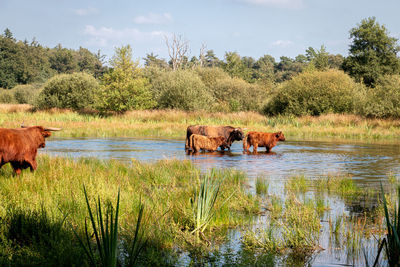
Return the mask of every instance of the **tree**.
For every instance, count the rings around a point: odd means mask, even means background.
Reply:
[[[362,20],[360,24],[350,30],[350,37],[352,40],[349,51],[349,57],[346,58],[343,63],[343,69],[358,81],[363,81],[368,87],[374,87],[377,80],[380,76],[387,74],[398,74],[400,69],[400,63],[397,54],[400,50],[400,48],[397,44],[397,39],[389,36],[388,30],[384,26],[377,23],[375,17],[372,17]]]
[[[155,55],[152,53],[148,54],[146,54],[146,56],[147,57],[143,58],[145,62],[145,66],[148,67],[157,67],[163,69],[167,69],[168,67],[168,63],[163,59],[158,58],[158,55]]]
[[[326,50],[325,46],[323,45],[322,44],[320,50],[315,49],[311,47],[309,47],[306,51],[306,56],[310,64],[318,70],[327,70],[329,66],[329,54]]]
[[[220,65],[220,61],[216,55],[215,54],[213,50],[209,50],[206,52],[205,59],[205,65],[208,67],[216,67]]]
[[[149,80],[143,76],[137,62],[132,61],[132,48],[128,45],[115,49],[115,54],[110,61],[110,65],[114,68],[108,73],[104,74],[102,81],[102,87],[99,99],[99,104],[98,109],[103,112],[112,111],[119,113],[123,113],[132,109],[145,109],[154,107],[155,103],[149,89]]]
[[[263,55],[265,56],[259,58],[255,64],[256,74],[256,78],[257,80],[266,81],[273,81],[274,79],[274,73],[275,59],[270,55]]]
[[[185,58],[186,57],[187,59],[187,55],[189,48],[188,41],[183,39],[181,35],[175,35],[175,33],[172,37],[172,40],[169,40],[168,37],[165,37],[166,44],[168,49],[168,53],[170,58],[172,69],[174,71],[178,70],[182,65]]]
[[[53,50],[52,48],[52,52],[50,56],[50,60],[51,68],[55,70],[59,73],[72,73],[80,70],[76,59],[72,50],[65,48],[62,47],[59,43]]]

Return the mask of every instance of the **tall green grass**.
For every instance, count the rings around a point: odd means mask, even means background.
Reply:
[[[63,214],[68,214],[68,220],[81,238],[85,238],[85,219],[88,215],[88,205],[80,189],[84,183],[88,196],[97,195],[104,203],[115,201],[117,189],[121,187],[120,196],[118,223],[120,231],[121,245],[127,256],[127,260],[133,259],[138,248],[132,249],[137,229],[142,233],[142,240],[146,242],[146,246],[141,248],[140,257],[134,262],[145,262],[149,264],[162,264],[164,259],[173,260],[176,250],[187,250],[187,244],[183,237],[193,231],[193,210],[189,200],[198,189],[204,176],[190,161],[165,160],[149,164],[135,161],[130,164],[124,164],[113,160],[105,161],[90,158],[72,159],[39,155],[38,160],[39,168],[34,172],[24,172],[18,177],[13,176],[12,169],[7,165],[0,169],[0,217],[7,221],[11,220],[13,216],[8,211],[8,207],[13,207],[26,214],[43,207],[50,221],[57,221],[63,218]],[[207,225],[215,231],[204,233],[208,241],[221,240],[224,236],[223,229],[247,222],[248,214],[257,214],[259,207],[258,199],[248,195],[245,185],[246,178],[242,173],[231,170],[219,170],[218,177],[223,181],[220,185],[219,192],[214,204],[215,214]],[[11,246],[6,234],[8,227],[4,226],[0,233],[0,237],[5,235],[5,241],[0,243],[0,251],[5,255],[12,255],[5,262],[17,261],[22,253],[20,248]],[[136,208],[139,203],[151,208],[151,216],[146,216],[145,225],[151,225],[151,231],[142,231],[136,227],[141,210]],[[73,243],[84,256],[84,252],[69,226],[61,225],[62,232],[71,234],[68,243]],[[21,249],[35,255],[32,245],[28,244]],[[69,258],[67,253],[63,259],[67,262],[74,262],[74,252]],[[89,241],[95,243],[95,237]],[[115,226],[115,214],[113,218]]]

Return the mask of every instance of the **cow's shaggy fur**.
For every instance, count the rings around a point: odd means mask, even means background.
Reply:
[[[36,170],[37,166],[36,157],[38,148],[45,148],[45,138],[51,136],[51,132],[46,130],[40,126],[27,127],[29,128],[14,129],[0,128],[0,169],[5,163],[10,163],[16,174],[20,174],[22,169],[30,168],[31,171]]]
[[[269,133],[259,132],[252,131],[247,133],[243,141],[243,146],[244,152],[248,152],[249,148],[253,145],[253,153],[257,153],[257,148],[260,147],[265,147],[267,153],[271,151],[272,148],[276,145],[278,141],[285,141],[285,139],[284,135],[281,131],[273,133]]]
[[[190,140],[189,145],[191,150],[192,149],[195,153],[201,150],[204,150],[213,151],[217,150],[219,146],[227,146],[226,142],[225,137],[221,136],[215,137],[208,137],[201,135],[195,134],[190,135]]]
[[[221,149],[224,150],[224,148],[228,148],[230,151],[230,147],[234,141],[239,141],[243,139],[244,135],[244,134],[241,128],[237,128],[230,126],[209,126],[197,125],[193,125],[188,127],[187,128],[187,133],[185,145],[185,150],[188,150],[190,146],[189,145],[189,139],[192,134],[196,134],[211,137],[223,136],[226,140],[226,146],[221,146]]]

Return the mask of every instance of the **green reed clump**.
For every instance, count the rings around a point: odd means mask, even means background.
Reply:
[[[303,193],[304,193],[309,190],[309,182],[306,178],[305,176],[296,176],[294,177],[290,177],[285,183],[285,189],[288,191]]]
[[[102,210],[100,198],[99,196],[95,208],[96,214],[95,212],[96,217],[94,217],[87,194],[85,186],[83,188],[89,216],[97,247],[97,251],[100,258],[100,263],[97,265],[97,258],[91,246],[91,233],[88,232],[88,226],[85,218],[85,229],[86,245],[83,240],[79,239],[79,235],[74,231],[91,263],[92,266],[116,267],[118,258],[117,252],[118,238],[118,230],[119,226],[118,222],[120,195],[120,191],[118,191],[117,203],[114,216],[114,208],[109,201],[105,211]],[[103,214],[106,216],[103,218]]]
[[[204,177],[199,190],[196,198],[196,194],[190,200],[193,210],[193,217],[195,228],[192,232],[197,234],[199,237],[199,233],[203,233],[206,228],[213,217],[215,213],[214,206],[220,189],[220,185],[221,181],[218,181],[213,172],[211,172],[210,176],[207,175]]]
[[[386,221],[387,233],[380,243],[376,259],[374,266],[378,262],[380,254],[384,247],[386,254],[388,260],[389,266],[399,266],[400,264],[400,203],[400,186],[397,187],[397,198],[398,196],[397,203],[394,207],[392,216],[390,216],[388,207],[387,203],[382,184],[381,185],[381,192],[383,203]]]
[[[257,177],[255,187],[256,185],[256,194],[259,195],[266,195],[268,192],[269,184],[267,180],[265,178],[261,177]]]

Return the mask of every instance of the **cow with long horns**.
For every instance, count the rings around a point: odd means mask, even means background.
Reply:
[[[36,170],[37,166],[36,157],[38,148],[45,148],[45,138],[51,136],[51,131],[58,131],[62,128],[45,128],[41,126],[35,126],[29,127],[25,126],[21,126],[21,128],[17,129],[0,128],[0,169],[5,163],[10,163],[16,175],[19,175],[23,169],[30,168],[31,171]]]

